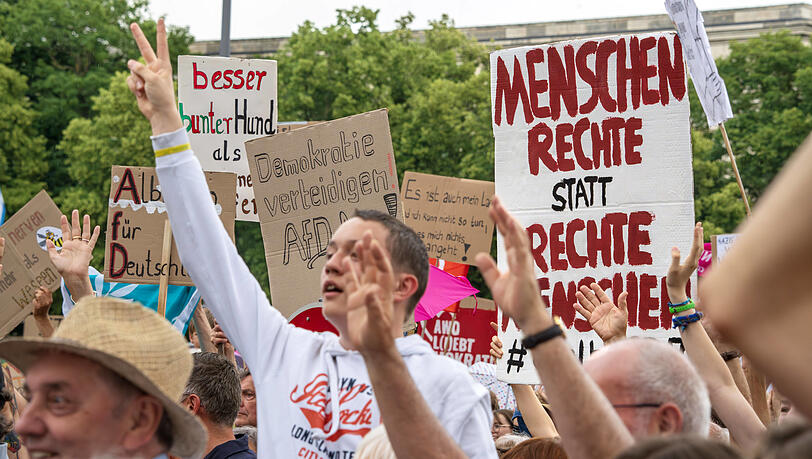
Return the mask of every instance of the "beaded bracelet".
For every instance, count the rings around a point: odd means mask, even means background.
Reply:
[[[669,311],[673,314],[686,311],[695,308],[695,304],[690,298],[682,303],[676,304],[668,303]]]
[[[699,321],[703,316],[703,312],[696,312],[686,316],[681,316],[673,317],[672,321],[673,323],[673,328],[679,327],[681,332],[684,332],[688,325],[695,322]]]

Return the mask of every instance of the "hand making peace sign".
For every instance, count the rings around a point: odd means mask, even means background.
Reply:
[[[158,20],[157,31],[157,56],[139,26],[133,22],[130,27],[145,64],[131,59],[127,62],[131,73],[127,80],[128,87],[135,96],[140,110],[145,117],[150,121],[154,135],[175,131],[183,126],[176,106],[173,79],[165,24],[163,18]]]

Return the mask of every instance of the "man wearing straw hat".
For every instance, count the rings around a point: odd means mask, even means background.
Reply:
[[[16,427],[33,458],[57,457],[108,458],[122,457],[151,459],[169,454],[182,457],[200,457],[206,445],[206,434],[200,422],[178,403],[192,369],[192,358],[180,333],[154,312],[136,303],[104,297],[84,297],[51,338],[15,338],[0,342],[0,358],[5,358],[24,372],[30,401]]]

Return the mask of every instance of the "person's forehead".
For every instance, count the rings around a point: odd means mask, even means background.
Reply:
[[[87,384],[88,380],[101,379],[101,367],[96,363],[86,358],[74,354],[63,352],[44,352],[37,355],[37,359],[26,372],[26,383],[31,390],[33,385],[52,384],[59,384],[69,386],[76,385],[81,386]]]
[[[245,389],[246,388],[253,388],[254,384],[253,383],[253,378],[252,374],[250,374],[246,376],[241,380],[241,388]]]
[[[372,232],[372,237],[385,247],[386,241],[389,234],[388,230],[379,222],[371,220],[364,220],[358,217],[354,217],[341,224],[331,238],[331,245],[335,245],[339,246],[355,242],[362,239],[367,230]]]

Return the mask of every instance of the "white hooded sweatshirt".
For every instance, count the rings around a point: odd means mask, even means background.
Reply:
[[[182,263],[225,332],[242,355],[252,373],[257,395],[259,457],[294,458],[351,458],[362,437],[381,422],[379,409],[375,400],[363,358],[357,351],[344,349],[333,333],[315,333],[294,327],[274,308],[238,253],[219,220],[199,162],[190,149],[185,130],[152,137],[161,189]],[[418,389],[448,433],[471,458],[497,458],[490,430],[492,419],[488,390],[474,381],[462,364],[437,354],[417,335],[396,339],[396,344]]]

